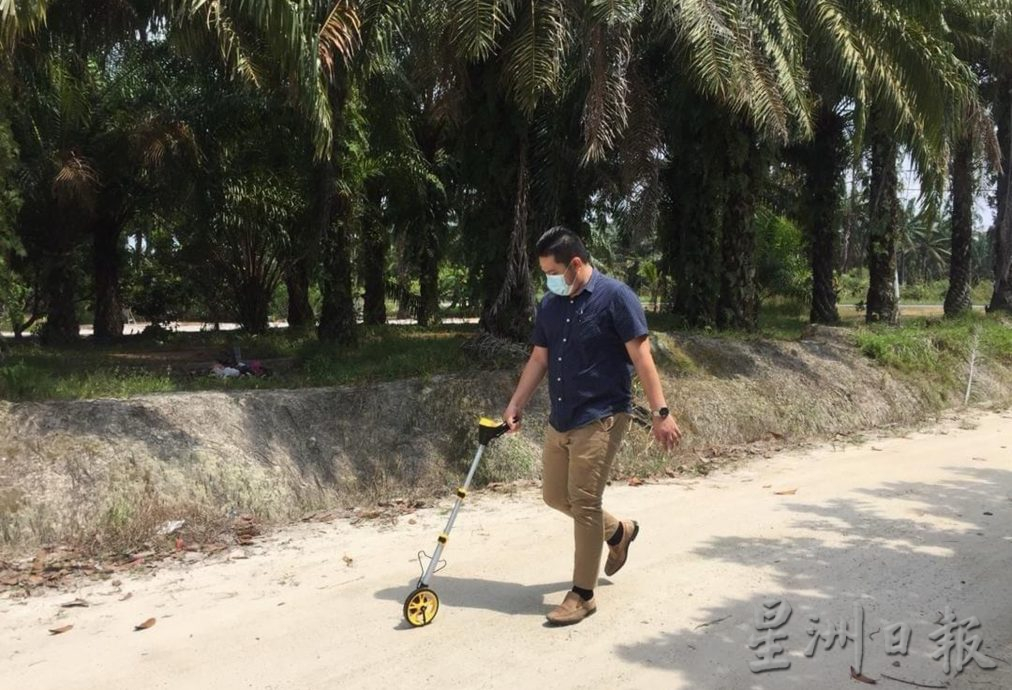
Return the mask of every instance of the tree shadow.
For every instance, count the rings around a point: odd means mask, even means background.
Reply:
[[[849,666],[856,666],[856,639],[842,649],[838,640],[830,649],[821,641],[811,658],[804,654],[818,631],[846,620],[856,627],[856,605],[864,611],[862,672],[886,687],[913,687],[884,677],[882,673],[914,683],[938,687],[1012,688],[1012,588],[1001,573],[1007,572],[1012,552],[1012,471],[999,468],[949,468],[954,478],[937,483],[891,482],[855,493],[876,498],[875,502],[840,498],[818,505],[794,501],[782,504],[792,514],[788,524],[796,536],[772,538],[715,537],[694,547],[690,554],[715,565],[745,566],[762,585],[746,585],[754,593],[748,598],[731,598],[704,609],[699,624],[638,642],[617,645],[616,652],[624,660],[650,668],[671,671],[690,688],[811,688],[862,687],[849,677]],[[971,661],[961,674],[944,674],[941,659],[930,659],[938,646],[929,637],[936,629],[947,605],[962,619],[978,616],[981,651],[999,660],[994,670],[983,670]],[[775,659],[791,662],[790,668],[753,673],[747,664],[760,661],[747,645],[752,635],[759,636],[763,601],[783,599],[792,607],[791,617],[775,631],[789,636],[779,641],[786,650]],[[886,625],[901,622],[911,625],[908,654],[886,655]],[[993,547],[981,551],[977,539]]]
[[[821,381],[827,378],[826,372],[811,366],[801,355],[802,351],[816,350],[816,356],[821,356],[824,350],[830,350],[817,344],[814,348],[809,341],[792,342],[706,338],[684,335],[678,339],[678,343],[685,353],[709,375],[719,379],[758,378],[771,372],[781,376],[785,369],[808,381]],[[841,358],[837,354],[833,359],[839,362]]]

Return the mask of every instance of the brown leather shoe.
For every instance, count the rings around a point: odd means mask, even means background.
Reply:
[[[607,576],[613,575],[623,567],[627,559],[630,544],[636,539],[639,529],[638,523],[634,521],[622,521],[623,532],[623,536],[618,545],[612,546],[609,545],[609,553],[606,562],[604,571]]]
[[[547,614],[548,622],[553,625],[569,625],[574,624],[593,614],[596,610],[596,603],[593,598],[585,602],[577,593],[571,591],[566,594],[564,602]]]

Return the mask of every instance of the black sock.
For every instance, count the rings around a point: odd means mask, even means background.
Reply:
[[[589,589],[585,589],[574,586],[572,589],[572,591],[578,594],[584,601],[588,601],[593,598],[593,590]]]
[[[622,523],[620,522],[617,529],[611,538],[606,541],[609,546],[614,546],[618,545],[621,541],[624,535],[624,529]]]

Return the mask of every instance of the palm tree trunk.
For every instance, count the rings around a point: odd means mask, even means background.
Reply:
[[[721,239],[722,264],[720,290],[717,312],[717,325],[721,328],[753,330],[758,326],[758,295],[755,279],[755,250],[756,240],[754,220],[755,202],[755,191],[762,175],[761,152],[751,141],[750,133],[746,128],[730,131],[727,153],[728,169],[726,180],[728,187],[728,201],[724,212]]]
[[[968,133],[959,139],[953,154],[951,169],[952,207],[950,272],[949,285],[944,304],[944,312],[947,317],[956,316],[972,309],[971,292],[971,262],[973,207],[975,191],[974,168],[974,142],[972,134]]]
[[[246,332],[253,334],[262,334],[267,332],[269,327],[269,309],[273,291],[271,287],[253,276],[245,276],[238,284],[238,289],[236,293],[236,301],[239,323]]]
[[[512,227],[509,236],[509,244],[505,261],[505,276],[496,292],[489,291],[488,295],[496,294],[494,298],[487,300],[479,321],[479,330],[496,337],[525,343],[530,334],[530,328],[534,313],[534,300],[529,268],[527,231],[529,183],[528,179],[527,148],[525,143],[520,146],[516,185],[516,192]]]
[[[726,196],[726,188],[723,183],[723,171],[714,170],[709,162],[699,159],[689,172],[676,168],[682,163],[673,163],[662,175],[667,197],[667,210],[662,216],[661,236],[664,271],[671,278],[668,294],[671,312],[691,327],[704,327],[715,325],[720,287],[719,263],[721,255],[721,222]]]
[[[894,281],[896,273],[896,257],[900,223],[898,192],[898,172],[897,165],[898,147],[894,133],[885,123],[881,115],[873,112],[870,122],[869,132],[871,147],[870,218],[868,256],[869,278],[870,282],[866,300],[866,322],[871,323],[881,322],[895,324],[898,318],[898,306],[894,290]]]
[[[382,189],[376,184],[371,182],[367,184],[367,207],[363,215],[362,232],[362,254],[364,293],[363,322],[367,325],[386,324],[386,267],[389,244],[386,228],[383,223],[381,203],[382,199]]]
[[[322,171],[317,192],[317,221],[320,225],[323,262],[322,291],[322,304],[318,335],[321,341],[351,344],[356,343],[352,272],[348,231],[349,218],[351,209],[349,201],[337,198],[336,187],[337,176],[332,162],[321,163]]]
[[[120,242],[122,227],[122,221],[113,215],[103,215],[98,216],[93,227],[93,263],[95,287],[94,337],[98,339],[107,339],[123,335],[124,321],[122,307],[119,294],[119,284],[121,253]]]
[[[289,330],[293,332],[308,332],[315,324],[315,317],[309,297],[310,277],[310,261],[308,256],[300,256],[290,263],[285,276],[285,280],[288,296],[287,318]]]
[[[1004,117],[997,117],[999,143],[1002,149],[1002,172],[998,179],[997,194],[997,212],[995,224],[991,231],[993,254],[995,283],[991,301],[987,308],[988,312],[997,311],[1012,312],[1012,228],[1012,144],[1012,77],[1003,80],[995,90],[1001,95],[995,105],[995,113],[1005,113]]]
[[[323,187],[325,175],[321,165],[316,163],[317,184],[322,185],[315,190],[317,197],[316,204],[298,228],[293,230],[294,251],[285,271],[284,278],[288,294],[287,317],[289,331],[298,334],[307,334],[316,327],[316,318],[310,298],[310,290],[313,278],[319,266],[320,246],[324,223],[321,218],[321,204],[326,193]]]
[[[418,325],[427,326],[438,320],[439,303],[438,279],[440,254],[437,235],[430,226],[424,239],[425,243],[420,252],[419,258],[420,299],[417,317]]]
[[[76,312],[76,299],[77,287],[72,254],[68,251],[62,251],[47,258],[45,274],[43,281],[44,300],[47,306],[46,320],[39,332],[40,341],[45,345],[63,344],[77,340],[79,336],[79,325]]]
[[[807,181],[804,201],[806,230],[813,281],[810,322],[821,324],[838,324],[839,317],[834,279],[834,270],[836,265],[837,227],[840,182],[846,163],[844,120],[836,111],[833,103],[823,102],[816,115],[814,138],[804,151],[804,165]]]

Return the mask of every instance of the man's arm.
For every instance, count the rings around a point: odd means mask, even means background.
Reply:
[[[519,381],[503,416],[511,431],[519,429],[521,412],[528,402],[547,372],[548,366],[547,347],[535,346],[522,373]]]
[[[659,376],[651,352],[649,337],[644,335],[626,342],[626,348],[638,376],[643,386],[651,410],[656,410],[667,406],[665,400]],[[669,414],[666,418],[652,417],[654,438],[663,445],[666,450],[672,450],[681,438],[681,432],[673,416]]]

